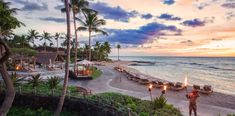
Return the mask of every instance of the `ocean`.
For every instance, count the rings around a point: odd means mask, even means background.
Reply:
[[[235,95],[235,58],[223,57],[167,57],[145,56],[120,56],[120,60],[129,61],[141,61],[150,62],[152,63],[147,63],[143,65],[138,65],[128,66],[135,69],[136,69],[145,74],[151,75],[151,76],[155,77],[169,81],[176,82],[184,82],[184,79],[187,74],[188,76],[188,84],[191,85],[200,85],[201,87],[204,85],[211,85],[215,91],[227,94],[234,95]],[[111,60],[117,60],[117,57],[113,56],[109,58],[113,59]]]

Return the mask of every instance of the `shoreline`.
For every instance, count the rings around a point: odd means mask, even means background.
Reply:
[[[198,99],[198,103],[200,104],[204,104],[216,106],[233,109],[235,110],[235,95],[226,94],[218,92],[214,92],[210,95],[206,95],[200,94],[200,98]],[[147,87],[136,82],[129,80],[122,74],[122,83],[118,83],[116,82],[120,79],[119,78],[113,79],[110,83],[111,86],[121,89],[124,89],[139,92],[146,93]],[[129,71],[135,71],[133,72],[139,75],[143,75],[147,78],[151,80],[151,79],[156,80],[160,80],[168,82],[167,80],[160,79],[156,77],[153,77],[149,75],[144,74],[139,71],[127,66],[133,63],[137,63],[134,61],[114,61],[113,64],[113,66],[118,66],[118,65],[125,69]],[[172,99],[177,99],[185,101],[187,101],[187,99],[185,97],[186,92],[185,90],[179,91],[175,91],[167,90],[166,94],[167,98]],[[153,93],[153,95],[160,95],[161,93],[161,89],[154,88]],[[188,86],[188,89],[189,93],[192,89],[192,86]]]

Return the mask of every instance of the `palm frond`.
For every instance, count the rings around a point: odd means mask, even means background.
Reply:
[[[104,35],[108,36],[108,33],[100,29],[96,28],[91,28],[91,30],[97,33],[102,33]]]
[[[79,27],[75,30],[78,31],[85,31],[89,29],[86,27]]]

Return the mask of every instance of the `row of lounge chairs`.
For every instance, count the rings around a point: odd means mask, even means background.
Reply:
[[[197,90],[198,91],[203,94],[207,94],[208,95],[213,93],[213,88],[209,85],[204,85],[202,88],[198,85],[193,85],[193,88]]]
[[[127,71],[127,70],[117,67],[113,68],[119,72],[123,72],[123,73],[127,78],[128,79],[132,81],[136,82],[142,85],[147,85],[152,84],[154,88],[162,88],[166,85],[169,90],[176,91],[180,91],[186,89],[186,87],[183,83],[179,82],[174,83],[170,82],[163,82],[159,80],[154,80],[153,82],[153,80],[141,78],[141,76]],[[199,87],[201,86],[195,85],[194,84],[193,88],[198,90],[200,93],[205,94],[211,94],[213,91],[211,86],[207,85],[206,85],[202,88]]]

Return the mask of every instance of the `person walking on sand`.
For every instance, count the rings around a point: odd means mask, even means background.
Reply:
[[[186,96],[188,100],[189,98],[189,116],[191,116],[192,112],[193,109],[193,111],[195,116],[197,116],[197,108],[196,101],[199,96],[198,92],[195,88],[190,94],[189,92]]]

